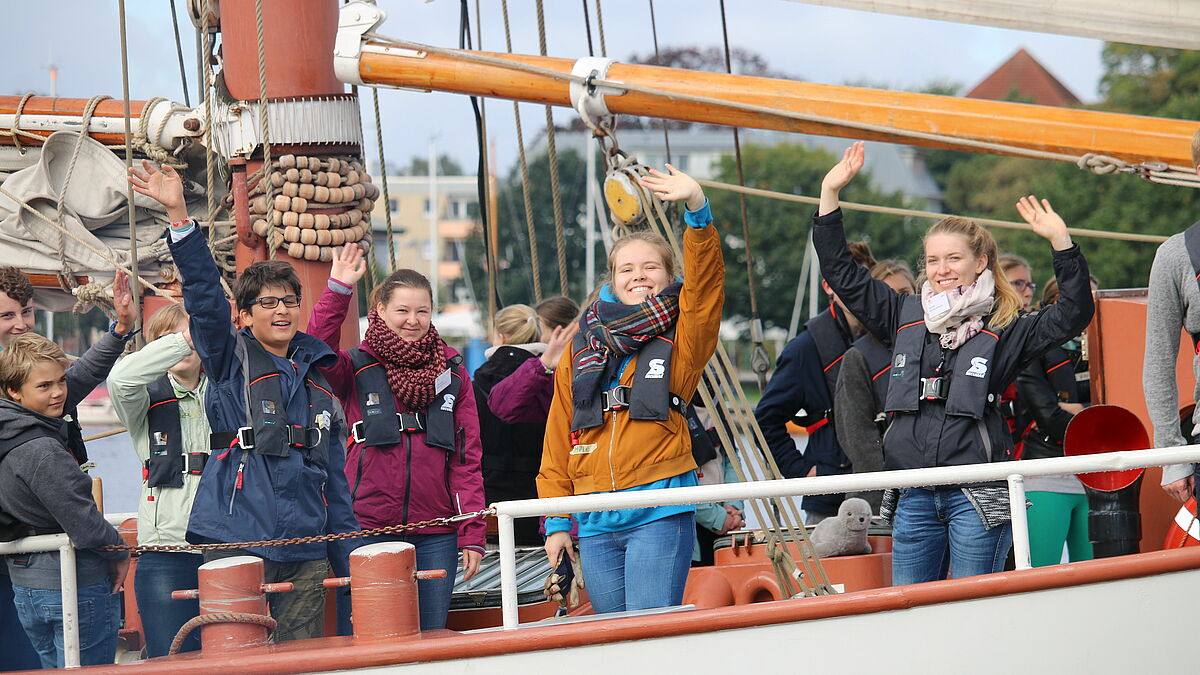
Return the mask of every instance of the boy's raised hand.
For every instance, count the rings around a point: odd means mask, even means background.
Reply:
[[[349,287],[353,288],[364,275],[366,270],[366,262],[363,250],[355,243],[349,243],[337,250],[332,262],[330,277],[335,280]]]
[[[1017,200],[1016,208],[1025,221],[1031,225],[1034,232],[1049,241],[1055,250],[1067,250],[1073,245],[1065,223],[1061,217],[1052,208],[1048,200],[1043,199],[1039,201],[1033,194]]]
[[[133,166],[129,170],[128,179],[135,191],[158,201],[165,207],[172,220],[180,220],[187,217],[185,207],[182,179],[173,167],[163,164],[160,169],[148,160],[142,160],[142,167]],[[182,218],[175,217],[182,211]]]
[[[705,199],[701,186],[693,178],[679,170],[670,164],[666,164],[669,175],[654,169],[649,169],[649,175],[642,177],[639,181],[642,186],[651,191],[663,201],[675,201],[686,200],[687,210],[694,211],[704,207]]]
[[[133,297],[131,292],[128,273],[123,269],[116,269],[112,287],[113,291],[113,302],[116,315],[116,322],[115,331],[123,335],[128,334],[134,327],[136,320]]]

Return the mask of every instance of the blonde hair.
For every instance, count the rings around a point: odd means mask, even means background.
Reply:
[[[615,262],[617,253],[627,244],[637,241],[645,242],[657,250],[661,258],[669,278],[672,282],[677,275],[677,267],[674,252],[666,239],[659,234],[647,231],[634,231],[623,236],[615,241],[608,256],[608,268],[610,281],[615,275]]]
[[[66,355],[57,344],[42,336],[32,333],[26,333],[17,337],[0,354],[0,396],[12,400],[8,390],[19,390],[25,383],[33,367],[40,362],[57,362],[65,369],[69,364]]]
[[[1191,143],[1191,151],[1193,162],[1193,167],[1200,166],[1200,128],[1193,135]]]
[[[1006,275],[1009,271],[1019,267],[1023,267],[1032,273],[1032,268],[1028,261],[1022,257],[1011,253],[1001,254],[999,260],[1000,268]]]
[[[878,262],[870,268],[870,273],[873,279],[884,281],[893,276],[902,276],[913,290],[910,292],[915,292],[916,288],[916,284],[914,276],[910,267],[904,261],[896,259],[886,259]]]
[[[942,234],[954,234],[963,238],[975,257],[985,256],[987,260],[987,268],[993,273],[995,292],[995,299],[988,326],[995,330],[1003,330],[1015,320],[1024,304],[1022,299],[1009,283],[1001,269],[998,248],[994,239],[988,231],[970,219],[954,216],[950,216],[933,225],[925,235],[925,241],[931,236]]]
[[[496,332],[505,336],[505,344],[524,344],[533,342],[539,337],[540,329],[537,321],[538,316],[532,307],[524,304],[512,304],[497,312],[494,323]]]
[[[181,302],[172,302],[158,310],[149,320],[146,324],[145,331],[147,341],[153,341],[169,333],[174,333],[180,324],[189,321],[189,316]]]

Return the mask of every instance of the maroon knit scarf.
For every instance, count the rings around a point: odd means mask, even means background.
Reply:
[[[444,350],[444,343],[435,327],[431,324],[427,334],[416,341],[406,341],[387,326],[374,309],[368,315],[368,327],[363,340],[385,367],[389,383],[403,411],[423,411],[435,397],[435,379],[448,368]]]

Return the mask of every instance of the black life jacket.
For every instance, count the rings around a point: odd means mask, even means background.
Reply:
[[[889,376],[892,365],[892,352],[867,332],[852,344],[863,356],[872,379],[872,384],[877,398],[881,403],[886,401],[890,380]]]
[[[621,402],[621,409],[627,409],[631,419],[642,420],[667,421],[672,408],[682,414],[687,402],[669,391],[671,372],[671,359],[675,335],[675,326],[645,344],[637,352],[635,378],[627,394],[628,400]],[[586,407],[575,407],[571,427],[572,432],[603,425],[604,419],[606,393],[600,391]],[[573,355],[572,362],[573,372],[579,368],[580,360],[587,346],[582,330],[573,340],[572,347]],[[625,389],[619,386],[615,391]],[[619,358],[614,354],[609,358]]]
[[[149,457],[143,467],[143,475],[149,488],[179,488],[183,486],[183,473],[200,476],[209,456],[207,452],[186,452],[183,447],[178,398],[168,376],[164,375],[146,386],[150,403],[147,413],[149,441]]]
[[[212,449],[226,449],[236,439],[241,447],[261,455],[285,457],[294,449],[304,453],[307,460],[323,467],[328,465],[328,444],[339,407],[325,379],[316,368],[309,368],[302,382],[307,394],[309,414],[305,426],[290,424],[287,414],[287,402],[283,397],[278,366],[269,353],[252,337],[238,334],[236,352],[242,364],[246,410],[245,426],[239,429],[213,432],[212,437]]]
[[[977,420],[983,420],[986,407],[998,400],[999,392],[993,391],[991,380],[993,358],[999,336],[985,328],[958,347],[953,372],[943,374],[950,378],[945,403],[945,414],[971,417]],[[921,398],[921,365],[927,333],[920,296],[913,295],[906,298],[900,314],[900,323],[893,341],[894,346],[885,409],[888,413],[918,411]]]
[[[9,542],[29,536],[60,533],[64,531],[61,527],[37,527],[24,523],[0,507],[0,542]],[[28,442],[48,436],[46,431],[39,429],[29,429],[28,431],[10,439],[5,439],[0,445],[0,463],[12,451]],[[61,439],[65,445],[65,438]]]
[[[1075,375],[1077,360],[1073,355],[1061,348],[1053,348],[1036,362],[1056,394],[1058,402],[1067,403],[1079,403],[1085,400],[1080,397]],[[1022,459],[1029,459],[1063,456],[1063,439],[1053,437],[1040,428],[1030,414],[1025,414],[1028,419],[1022,431]]]
[[[828,400],[832,403],[843,357],[850,344],[849,331],[842,317],[837,315],[838,309],[836,304],[831,303],[830,308],[807,321],[803,329],[810,333],[816,347],[828,393]],[[805,428],[808,433],[812,433],[832,420],[834,411],[831,407],[824,410],[805,410],[793,417],[793,423]]]
[[[458,354],[447,361],[451,376],[449,385],[435,396],[425,411],[397,411],[394,393],[389,385],[385,367],[374,356],[358,347],[348,350],[355,373],[355,381],[362,420],[352,428],[352,438],[368,447],[392,446],[402,442],[402,433],[424,431],[426,445],[453,452],[455,447],[454,409],[462,384],[461,376],[456,372],[464,360]]]
[[[714,459],[718,456],[717,443],[706,427],[702,423],[693,404],[689,403],[684,409],[683,414],[688,424],[688,430],[691,442],[691,451],[694,460],[699,467]]]

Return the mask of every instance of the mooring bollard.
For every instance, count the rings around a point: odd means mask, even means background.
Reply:
[[[349,555],[350,576],[323,580],[327,589],[350,585],[352,601],[352,620],[355,638],[364,640],[385,639],[415,635],[420,631],[417,579],[443,578],[447,574],[446,570],[415,571],[415,546],[405,542],[383,542],[360,547]]]
[[[273,621],[269,618],[266,594],[293,591],[292,583],[264,583],[264,560],[250,556],[238,556],[207,562],[199,568],[199,589],[179,590],[172,592],[173,599],[199,599],[200,615],[184,626],[185,631],[200,626],[202,652],[223,652],[268,644]],[[176,642],[182,642],[182,637],[177,636]]]

